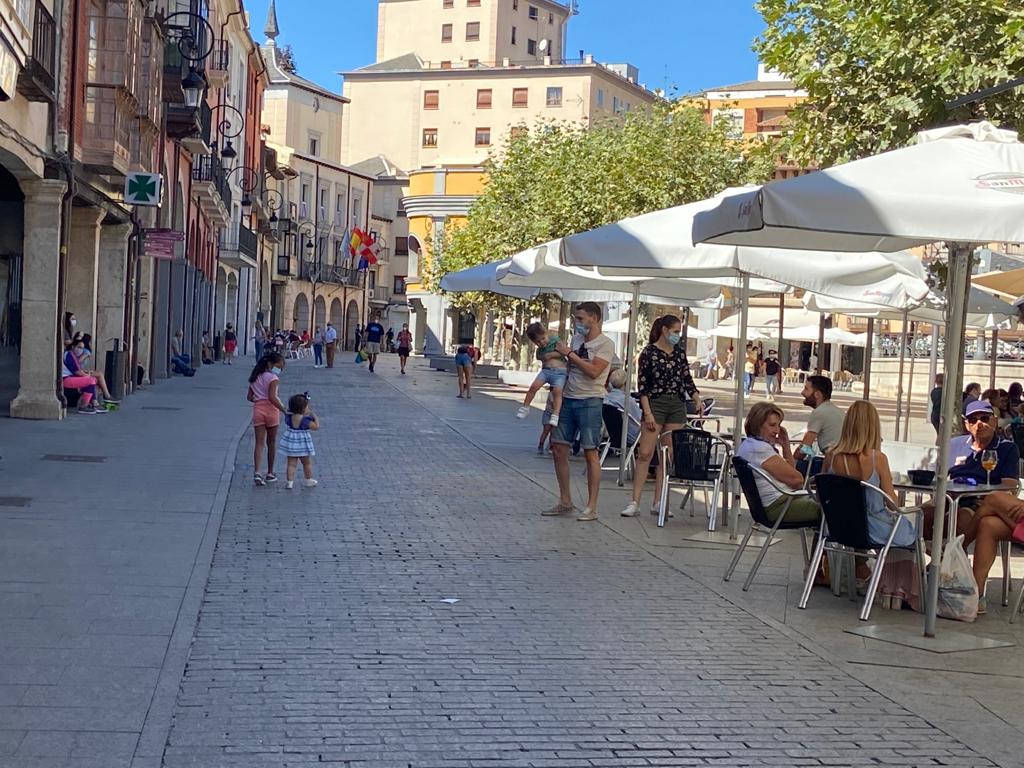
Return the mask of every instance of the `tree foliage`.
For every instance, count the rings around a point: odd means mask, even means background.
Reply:
[[[1024,129],[1024,88],[949,112],[944,103],[981,89],[1001,84],[1024,73],[1024,5],[1018,0],[759,0],[757,6],[768,26],[754,47],[765,63],[791,77],[809,96],[794,112],[788,150],[796,160],[811,164],[829,165],[902,146],[919,130],[949,123],[983,118],[1008,127]]]
[[[444,274],[504,258],[531,246],[590,229],[628,217],[709,197],[730,186],[766,179],[771,166],[769,146],[745,147],[727,138],[724,126],[710,126],[700,111],[688,106],[663,102],[647,111],[638,111],[585,129],[577,124],[544,124],[528,132],[517,131],[487,163],[488,181],[481,197],[473,204],[465,225],[446,230],[438,258],[432,259],[427,271],[427,284],[436,291]],[[452,295],[457,306],[500,305],[500,300],[477,294]]]

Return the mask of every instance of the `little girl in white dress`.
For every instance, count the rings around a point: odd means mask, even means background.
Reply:
[[[318,419],[309,406],[309,397],[306,393],[293,395],[288,402],[288,411],[284,420],[284,429],[279,445],[282,452],[287,458],[287,467],[285,488],[292,490],[298,463],[302,464],[304,476],[303,485],[308,488],[316,487],[317,482],[312,476],[312,457],[316,455],[311,432],[319,429]]]

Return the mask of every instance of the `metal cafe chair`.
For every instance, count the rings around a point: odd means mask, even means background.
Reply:
[[[756,531],[765,534],[766,538],[743,586],[743,592],[748,590],[778,530],[799,530],[802,550],[805,564],[810,562],[808,547],[804,532],[808,529],[817,530],[819,523],[799,522],[786,522],[785,517],[794,499],[810,496],[807,490],[794,490],[781,484],[759,467],[752,465],[742,457],[732,457],[732,463],[744,496],[750,509],[751,523],[726,572],[723,581],[729,581],[743,554],[752,535]],[[786,501],[777,519],[773,522],[768,517],[760,496],[756,481],[757,476],[764,479],[785,497]]]
[[[709,521],[709,531],[717,528],[717,513],[725,482],[729,456],[731,452],[730,446],[719,438],[704,430],[684,428],[671,432],[671,447],[661,442],[660,455],[666,469],[664,474],[660,496],[658,527],[664,527],[667,515],[670,485],[687,486],[687,492],[679,509],[685,509],[687,502],[693,503],[697,487],[703,490]]]
[[[600,453],[600,465],[602,469],[617,469],[617,467],[604,467],[608,455],[618,456],[620,451],[623,422],[623,412],[613,405],[605,402],[602,407],[602,418],[607,436],[602,442],[599,449]],[[627,471],[631,470],[635,462],[635,454],[640,437],[627,447],[626,466]],[[630,415],[630,421],[639,428],[639,422]]]
[[[857,555],[874,556],[876,562],[859,616],[861,621],[868,620],[888,553],[893,547],[893,541],[900,525],[913,526],[908,515],[920,513],[920,508],[900,508],[878,487],[865,481],[842,475],[826,473],[816,475],[814,494],[822,508],[824,520],[818,542],[811,560],[798,608],[806,608],[818,568],[825,552],[844,555],[849,571],[848,578],[852,599],[856,599],[853,558]],[[869,534],[867,505],[869,492],[876,492],[884,498],[886,510],[891,513],[893,524],[888,539],[883,546],[872,541]],[[899,548],[914,551],[919,573],[924,584],[924,560],[920,537],[915,537],[915,545]],[[839,579],[839,573],[832,573],[832,579]]]

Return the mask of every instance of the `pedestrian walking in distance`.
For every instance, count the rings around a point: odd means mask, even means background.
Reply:
[[[331,322],[327,322],[324,334],[324,339],[326,350],[326,366],[329,370],[334,367],[334,361],[338,338],[337,331],[333,326]]]
[[[314,356],[314,368],[318,369],[324,367],[324,363],[323,354],[325,342],[325,337],[323,331],[320,326],[316,326],[312,339],[312,344]]]
[[[397,337],[398,349],[397,349],[400,362],[401,375],[405,375],[407,362],[410,355],[413,338],[411,333],[408,328],[408,324],[403,324],[402,328]]]
[[[316,454],[311,432],[319,429],[318,419],[311,409],[309,395],[305,393],[293,395],[289,400],[287,412],[285,416],[285,429],[281,437],[280,446],[282,453],[287,457],[286,480],[285,489],[292,489],[297,471],[297,465],[301,462],[304,476],[303,485],[307,488],[315,487],[318,483],[312,476],[312,457]]]
[[[377,358],[380,353],[385,334],[385,330],[376,316],[366,325],[365,332],[365,350],[369,357],[369,372],[374,372]]]
[[[281,415],[287,412],[278,395],[279,378],[285,366],[285,359],[280,353],[271,352],[259,360],[250,375],[247,398],[253,405],[253,414],[252,421],[255,439],[254,454],[254,482],[258,487],[277,480],[274,470],[277,446],[277,437]],[[259,473],[265,448],[267,456],[267,474],[264,476]]]
[[[227,323],[224,333],[224,346],[225,352],[224,363],[228,365],[232,365],[232,359],[235,354],[237,346],[237,337],[234,331],[232,323]]]
[[[474,364],[473,357],[470,351],[470,345],[464,343],[458,347],[456,352],[455,361],[459,390],[458,398],[470,399]]]

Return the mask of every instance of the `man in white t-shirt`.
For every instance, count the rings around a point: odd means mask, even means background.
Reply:
[[[326,368],[333,368],[336,349],[337,333],[331,322],[327,322],[324,334],[324,340],[326,344],[326,352],[327,356],[326,363]]]
[[[832,381],[826,377],[818,375],[807,376],[802,393],[805,405],[814,409],[808,421],[807,429],[803,437],[798,456],[800,460],[798,467],[803,471],[807,466],[802,462],[814,454],[813,446],[817,444],[818,452],[823,455],[833,448],[840,440],[845,413],[831,401],[832,389]],[[818,468],[814,466],[812,473]]]
[[[549,516],[567,514],[577,510],[572,503],[569,462],[569,450],[578,431],[587,466],[588,492],[588,503],[576,519],[580,521],[594,521],[598,519],[597,505],[601,476],[598,448],[602,430],[602,405],[611,364],[614,357],[614,343],[601,332],[602,308],[594,302],[583,302],[577,306],[574,319],[576,331],[570,346],[560,341],[555,350],[566,356],[568,371],[558,425],[551,439],[552,451],[560,495],[559,503],[542,513]]]

